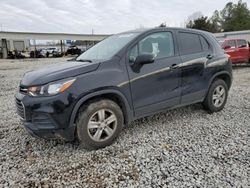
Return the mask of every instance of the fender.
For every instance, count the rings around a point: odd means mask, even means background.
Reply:
[[[133,117],[133,110],[131,110],[131,108],[126,98],[120,91],[113,89],[106,89],[98,91],[97,91],[86,95],[81,98],[80,99],[75,105],[70,117],[70,123],[69,125],[70,127],[75,126],[74,123],[74,121],[76,117],[78,111],[80,107],[84,102],[93,97],[99,96],[105,94],[115,94],[119,96],[121,98],[125,105],[127,123],[130,123],[132,121]]]
[[[215,78],[221,75],[225,75],[229,76],[230,80],[230,87],[228,89],[231,87],[232,82],[232,78],[231,74],[227,71],[221,71],[219,72],[218,72],[215,74],[210,78],[208,86],[209,86],[206,92],[206,94],[209,88],[210,88],[211,84]]]

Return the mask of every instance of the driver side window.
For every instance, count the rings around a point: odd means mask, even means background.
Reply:
[[[174,56],[174,45],[173,38],[171,32],[156,32],[158,33],[154,33],[147,36],[145,38],[138,42],[138,44],[133,47],[130,52],[129,57],[129,62],[132,63],[135,61],[138,55],[147,54],[152,54],[156,57],[154,58],[164,58]]]

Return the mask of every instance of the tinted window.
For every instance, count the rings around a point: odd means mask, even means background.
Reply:
[[[202,36],[200,36],[200,40],[202,45],[203,51],[208,51],[210,48],[210,46],[206,39]]]
[[[197,53],[202,51],[202,48],[201,43],[199,37],[200,36],[196,34],[180,32],[180,53],[183,55]]]
[[[238,40],[237,42],[238,44],[239,49],[240,48],[247,47],[247,42],[244,40]]]
[[[139,54],[152,53],[157,58],[169,57],[174,55],[174,46],[172,34],[169,32],[158,32],[160,33],[156,33],[149,35],[143,39],[139,42]]]

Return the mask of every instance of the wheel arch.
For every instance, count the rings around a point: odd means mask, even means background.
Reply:
[[[217,79],[221,79],[224,80],[228,87],[229,90],[232,84],[232,77],[230,73],[226,71],[222,71],[220,72],[219,72],[214,75],[213,76],[210,80],[209,83],[209,87],[210,87],[213,81]]]
[[[120,91],[113,89],[106,89],[98,91],[97,91],[84,96],[80,98],[74,107],[70,117],[70,126],[74,126],[77,115],[80,108],[89,101],[99,99],[109,99],[115,102],[121,107],[124,117],[124,122],[125,124],[129,124],[132,121],[133,117],[133,111],[130,106],[126,98]]]

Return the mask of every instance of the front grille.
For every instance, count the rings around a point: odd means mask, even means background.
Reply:
[[[25,108],[23,104],[20,100],[16,99],[16,103],[17,113],[24,121],[25,118]]]

